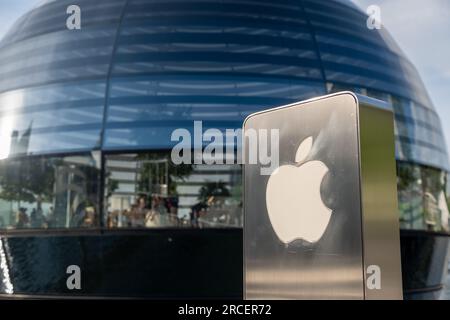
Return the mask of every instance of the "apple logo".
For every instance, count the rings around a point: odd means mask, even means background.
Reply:
[[[331,217],[332,210],[325,206],[320,195],[320,188],[323,178],[328,171],[327,167],[323,162],[314,160],[304,162],[312,147],[313,142],[313,138],[310,136],[303,141],[298,148],[295,158],[296,165],[284,165],[277,168],[269,178],[266,190],[266,205],[270,221],[276,234],[281,241],[286,244],[298,239],[303,239],[312,243],[317,242],[323,235]]]

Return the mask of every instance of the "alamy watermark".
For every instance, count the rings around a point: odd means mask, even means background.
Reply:
[[[66,269],[66,274],[68,274],[69,275],[66,281],[66,283],[67,289],[72,290],[81,290],[81,270],[79,266],[77,265],[69,265]]]
[[[260,170],[262,175],[270,175],[279,165],[279,129],[248,129],[243,133],[242,129],[230,129],[222,130],[215,128],[210,128],[204,131],[202,121],[194,121],[194,127],[192,132],[184,128],[179,128],[173,131],[171,135],[171,141],[178,143],[172,148],[171,155],[171,159],[174,164],[206,164],[210,165],[215,164],[261,164]],[[242,147],[244,138],[248,146],[246,155],[242,155]]]
[[[381,268],[377,265],[370,265],[367,267],[366,274],[367,276],[366,285],[369,290],[380,290],[381,288]]]
[[[69,15],[66,21],[66,25],[67,29],[72,30],[80,30],[81,28],[81,8],[77,5],[69,5],[66,10],[66,13]]]

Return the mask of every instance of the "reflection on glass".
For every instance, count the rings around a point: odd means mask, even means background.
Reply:
[[[69,156],[65,157],[32,157],[7,159],[0,161],[0,228],[5,229],[42,228],[76,228],[93,227],[98,225],[98,190],[99,172],[93,159],[89,156]]]
[[[435,231],[448,231],[449,213],[447,204],[445,200],[445,173],[437,169],[399,162],[397,166],[399,207],[400,215],[400,223],[402,228],[409,229]]]
[[[348,90],[354,92],[387,102],[391,105],[394,111],[395,121],[396,149],[397,159],[405,161],[412,161],[438,168],[444,168],[448,167],[448,159],[444,141],[441,134],[442,130],[438,116],[434,110],[416,102],[401,97],[376,90],[339,83],[327,82],[327,91],[331,93]]]
[[[174,165],[170,160],[170,152],[156,153],[108,155],[106,159],[106,178],[105,185],[106,225],[111,228],[131,227],[135,228],[150,227],[242,227],[241,178],[241,165]]]
[[[242,227],[242,207],[241,166],[236,164],[226,165],[174,165],[170,160],[170,152],[159,152],[106,155],[104,190],[104,226],[111,228],[193,227],[200,228]],[[99,226],[100,164],[91,155],[56,157],[23,157],[0,160],[0,229],[82,228]],[[398,161],[397,168],[400,223],[403,229],[438,231],[449,231],[449,212],[446,200],[446,173],[440,170]]]
[[[423,191],[421,185],[422,184],[420,170],[420,166],[405,164],[397,164],[398,188],[398,197],[400,216],[400,224],[401,228],[410,229],[424,229],[423,212]]]
[[[7,119],[3,118],[5,119],[0,120],[0,160],[6,159],[9,156],[10,152],[12,133],[11,135],[12,129],[12,119]]]
[[[2,118],[0,118],[0,160],[6,159],[10,155],[11,149],[11,144],[17,143],[17,138],[18,132],[12,129],[16,123],[16,119],[14,115],[9,116],[5,116]],[[23,102],[23,95],[21,91],[18,91],[7,94],[0,96],[0,106],[21,105]]]

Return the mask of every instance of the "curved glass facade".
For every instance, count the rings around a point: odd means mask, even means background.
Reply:
[[[14,227],[13,221],[24,212],[29,217],[34,206],[46,199],[46,207],[56,211],[56,194],[62,194],[75,185],[78,191],[64,196],[68,205],[60,208],[62,219],[54,227],[68,227],[80,201],[87,201],[96,215],[106,214],[91,221],[93,226],[131,226],[120,215],[142,196],[148,207],[151,195],[162,193],[168,198],[177,197],[176,218],[192,216],[196,202],[207,201],[199,195],[206,189],[237,200],[240,168],[219,168],[209,171],[200,167],[189,168],[183,181],[176,182],[169,165],[164,165],[168,153],[154,153],[174,146],[169,136],[175,128],[192,129],[194,120],[203,121],[203,128],[233,129],[240,128],[245,117],[255,111],[341,90],[351,90],[387,101],[395,109],[396,132],[396,156],[399,161],[399,194],[401,219],[403,228],[442,231],[448,230],[448,211],[444,205],[445,173],[449,168],[447,153],[439,119],[417,72],[385,30],[369,30],[366,26],[366,16],[353,6],[340,1],[286,0],[278,1],[202,0],[139,0],[77,1],[82,13],[81,30],[68,30],[65,25],[67,17],[66,9],[71,1],[46,1],[19,19],[0,43],[0,123],[1,193],[3,225]],[[9,190],[13,172],[23,173],[22,166],[29,167],[33,159],[57,173],[58,167],[77,168],[82,157],[85,166],[95,168],[80,181],[69,173],[64,186],[54,177],[47,192],[31,190],[27,182]],[[227,201],[219,201],[224,212],[239,210],[239,201],[231,201],[231,207],[223,207]],[[174,211],[172,203],[165,199],[166,212]],[[207,183],[215,183],[217,188],[206,187]],[[74,163],[66,157],[79,157]]]

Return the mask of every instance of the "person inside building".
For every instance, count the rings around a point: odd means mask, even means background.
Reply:
[[[15,227],[18,229],[24,228],[28,228],[29,226],[29,218],[26,212],[27,209],[22,207],[21,207],[17,213],[16,218],[16,223]]]
[[[146,198],[143,196],[138,198],[137,204],[132,207],[131,214],[131,226],[134,227],[144,227],[145,225],[145,220],[148,210],[146,207]]]

